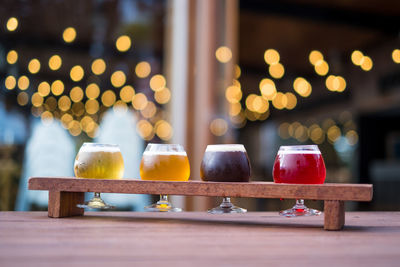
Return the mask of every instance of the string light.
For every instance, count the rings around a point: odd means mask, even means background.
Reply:
[[[21,76],[18,80],[18,85],[19,89],[24,90],[26,90],[29,86],[30,82],[28,77],[23,75],[24,76]]]
[[[150,79],[150,87],[154,92],[159,91],[163,89],[166,85],[166,81],[163,75],[159,74],[155,75]]]
[[[106,64],[104,60],[100,58],[93,61],[91,67],[92,72],[96,75],[100,75],[104,73],[106,69]]]
[[[74,41],[76,37],[76,32],[75,28],[71,27],[66,28],[63,32],[63,39],[66,43],[70,43]]]
[[[14,17],[12,17],[8,19],[6,26],[7,30],[11,32],[16,30],[17,29],[19,22],[18,24],[18,19]]]
[[[83,68],[79,65],[75,65],[77,66],[72,67],[70,71],[70,76],[72,81],[76,82],[81,81],[84,76],[84,72]]]
[[[269,68],[269,73],[273,78],[278,79],[282,78],[285,72],[285,70],[282,64],[280,63],[275,63],[277,64],[270,65]]]
[[[116,41],[116,46],[117,50],[121,52],[125,52],[129,50],[131,46],[131,42],[132,44],[130,37],[126,35],[121,35]]]
[[[58,55],[52,55],[54,56],[50,57],[49,61],[48,65],[49,63],[49,68],[54,71],[59,69],[60,68],[62,64],[62,60],[60,56]]]
[[[297,77],[299,78],[296,78],[293,84],[293,87],[296,92],[301,96],[303,97],[307,97],[311,94],[312,90],[311,84],[305,79],[301,77]]]
[[[145,61],[141,61],[143,62],[140,62],[136,65],[135,70],[136,76],[140,78],[144,78],[148,77],[151,72],[151,67],[149,63]]]
[[[154,93],[154,97],[157,103],[161,104],[165,104],[169,102],[171,97],[171,93],[169,89],[165,87],[163,89]]]
[[[119,95],[121,100],[127,103],[131,102],[134,95],[135,95],[135,91],[133,87],[129,85],[125,85],[120,91]]]
[[[28,94],[25,92],[20,92],[17,96],[17,101],[20,106],[24,106],[28,104],[29,98]]]
[[[31,102],[33,106],[38,107],[42,106],[42,105],[44,101],[43,97],[38,93],[37,92],[33,94],[31,98]]]
[[[10,64],[15,64],[17,62],[18,58],[18,53],[14,50],[10,50],[7,54],[7,62]]]
[[[80,102],[83,98],[84,94],[82,89],[80,87],[76,86],[77,87],[73,87],[70,92],[70,97],[73,102]]]
[[[143,94],[143,93],[139,93],[135,95],[132,100],[132,105],[134,109],[139,110],[143,110],[147,105],[148,101],[146,95]]]
[[[69,97],[65,95],[63,97],[62,95],[58,101],[58,106],[61,111],[65,111],[64,112],[69,110],[71,106],[71,101]]]
[[[272,100],[275,96],[277,92],[275,84],[271,79],[265,78],[266,79],[262,79],[259,84],[259,88],[262,96],[267,100]]]
[[[400,63],[400,50],[398,49],[394,49],[392,53],[392,58],[395,63]]]
[[[99,104],[97,100],[93,99],[90,99],[86,101],[85,105],[85,109],[88,114],[94,114],[98,112],[99,108]]]
[[[137,124],[136,129],[139,134],[143,139],[147,140],[151,140],[154,136],[154,129],[152,125],[148,121],[144,120],[140,120]]]
[[[221,46],[216,50],[215,55],[218,61],[222,63],[226,63],[230,61],[232,57],[232,52],[230,48],[225,46]]]
[[[141,113],[143,117],[149,119],[147,118],[152,118],[155,114],[157,110],[156,106],[153,102],[149,101],[146,106],[142,111],[141,109]]]
[[[264,55],[264,59],[266,63],[270,65],[274,65],[278,63],[279,63],[280,57],[279,52],[274,49],[269,49],[265,51]]]
[[[242,97],[242,92],[240,88],[236,86],[230,86],[226,89],[225,94],[225,96],[228,102],[232,103],[236,103],[240,101]]]
[[[361,64],[361,68],[365,71],[369,71],[371,70],[373,66],[373,62],[371,58],[367,56],[365,56],[364,55],[363,60]]]
[[[16,77],[9,75],[11,76],[7,76],[7,78],[5,80],[5,87],[9,90],[11,90],[15,88],[17,82],[15,78]]]
[[[45,97],[50,94],[51,89],[49,83],[48,83],[44,81],[42,82],[38,85],[38,89],[37,89],[39,94],[43,97]]]
[[[118,88],[124,85],[126,81],[126,76],[124,72],[119,70],[120,71],[115,71],[111,76],[111,82],[114,87]]]
[[[106,90],[102,95],[101,100],[104,106],[109,107],[110,107],[114,104],[116,100],[116,96],[114,92],[111,90]]]
[[[64,83],[62,81],[58,80],[54,81],[51,85],[51,90],[52,94],[56,96],[61,95],[64,91]]]
[[[96,99],[100,94],[100,89],[98,85],[94,83],[92,83],[87,86],[85,91],[87,98],[92,99]]]
[[[39,60],[35,58],[31,60],[30,61],[28,65],[28,69],[30,73],[35,74],[39,72],[41,65]]]
[[[218,118],[219,119],[214,119],[210,124],[210,130],[213,135],[217,136],[221,136],[225,135],[228,129],[228,125],[226,121],[224,119]]]
[[[235,79],[239,79],[241,75],[241,69],[239,65],[235,65]]]
[[[362,52],[358,50],[354,50],[356,51],[353,51],[351,55],[351,59],[354,65],[358,66],[362,66],[361,65],[363,61],[363,58],[364,56]]]
[[[324,58],[321,52],[317,50],[314,50],[310,52],[309,57],[309,61],[312,65],[316,65],[317,63],[317,62],[325,60],[324,59]]]

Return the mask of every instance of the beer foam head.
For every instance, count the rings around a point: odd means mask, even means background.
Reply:
[[[183,156],[187,156],[186,152],[184,151],[146,151],[142,154],[147,156],[152,155],[152,156],[156,155],[172,155]]]
[[[246,152],[245,147],[241,144],[220,144],[216,145],[208,145],[206,149],[206,152],[237,152],[235,151],[242,152]]]
[[[82,152],[120,152],[119,146],[114,144],[110,144],[92,143],[84,143],[81,147],[79,151]]]
[[[321,154],[321,153],[317,145],[304,145],[302,146],[281,146],[278,152],[278,154]]]

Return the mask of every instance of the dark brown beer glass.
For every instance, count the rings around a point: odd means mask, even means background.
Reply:
[[[251,169],[247,153],[243,145],[239,144],[224,144],[220,145],[208,145],[204,154],[200,170],[201,179],[204,181],[223,182],[249,182]],[[221,205],[208,211],[208,212],[213,214],[230,213],[244,213],[248,210],[232,205],[229,197],[224,197]]]

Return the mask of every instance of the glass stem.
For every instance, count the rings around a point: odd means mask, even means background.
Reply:
[[[230,200],[230,197],[223,197],[222,203],[220,205],[221,208],[231,208],[233,205]]]
[[[304,199],[296,199],[296,203],[294,207],[294,209],[297,209],[302,210],[306,209],[306,206],[304,204]]]
[[[94,192],[94,198],[100,198],[100,193],[98,192]]]
[[[168,195],[160,195],[160,201],[159,199],[158,203],[163,204],[167,204],[168,202]]]

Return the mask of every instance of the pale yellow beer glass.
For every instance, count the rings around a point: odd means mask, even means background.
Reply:
[[[123,158],[118,145],[93,143],[84,143],[81,147],[76,157],[74,165],[74,170],[76,178],[95,179],[120,179],[123,177],[124,169],[124,165]],[[106,209],[114,208],[106,203],[100,198],[100,192],[95,192],[93,198],[84,204],[79,204],[78,207],[83,208]]]
[[[140,175],[142,180],[174,181],[188,181],[190,174],[190,167],[187,155],[183,147],[178,144],[154,144],[151,143],[147,145],[145,152],[144,151],[140,166]],[[168,200],[168,195],[161,195],[158,202],[149,206],[145,207],[145,211],[168,212],[179,212],[183,209],[174,207],[172,205]]]

